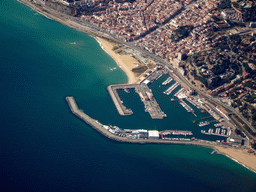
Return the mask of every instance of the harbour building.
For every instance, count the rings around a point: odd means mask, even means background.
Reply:
[[[150,131],[148,131],[148,138],[151,139],[159,139],[159,135],[160,137],[159,132],[160,131],[152,130]]]

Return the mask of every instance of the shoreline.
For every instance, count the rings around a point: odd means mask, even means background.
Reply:
[[[227,148],[220,146],[214,146],[214,149],[219,153],[227,157],[233,161],[241,165],[247,169],[255,173],[256,175],[256,155],[248,153],[247,151],[241,149],[231,148]]]
[[[78,26],[80,25],[72,21],[66,21],[61,18],[58,17],[42,10],[38,7],[32,3],[27,1],[21,0],[16,0],[19,2],[29,7],[35,11],[42,15],[48,19],[58,22],[66,26],[74,29],[87,34],[88,35],[96,39],[99,43],[101,46],[101,43],[97,40],[97,36],[85,26]],[[230,148],[226,148],[219,146],[218,147],[212,146],[208,146],[209,147],[215,150],[243,166],[253,172],[256,173],[256,165],[251,166],[247,162],[243,162],[244,160],[239,158],[239,154],[241,155],[244,151],[239,153],[235,152],[238,154],[234,155],[234,154],[227,151],[221,149],[225,149],[227,150],[232,149]],[[131,83],[132,81],[132,74],[131,77],[128,75],[122,67],[122,65],[119,66],[119,64],[107,51],[103,49],[105,51],[114,59],[119,67],[127,74],[129,82],[127,83]],[[256,155],[250,154],[246,154],[253,157],[255,164],[256,164]],[[206,147],[208,147],[206,146],[204,146],[202,144],[197,146]],[[233,150],[237,150],[239,149],[232,148]],[[244,155],[241,156],[244,157]],[[165,143],[160,143],[163,144]]]
[[[108,55],[114,59],[119,68],[121,68],[126,74],[128,78],[128,84],[132,84],[136,83],[137,80],[134,73],[132,72],[132,68],[137,67],[131,62],[136,62],[131,60],[135,60],[134,58],[128,55],[118,55],[120,54],[114,53],[116,52],[112,50],[114,46],[110,41],[104,39],[97,36],[96,36],[94,37],[101,47]],[[124,57],[126,56],[126,58]]]
[[[26,5],[32,9],[48,19],[58,22],[66,26],[86,34],[90,36],[96,40],[104,51],[111,57],[113,58],[119,68],[124,71],[128,79],[127,85],[128,84],[132,84],[136,83],[137,79],[135,75],[132,71],[132,68],[134,68],[137,66],[133,63],[137,61],[131,56],[128,55],[128,54],[120,56],[119,54],[115,53],[112,49],[112,44],[110,41],[91,33],[91,32],[86,29],[85,30],[86,26],[80,26],[75,22],[69,20],[68,22],[49,13],[42,10],[38,7],[32,3],[27,1],[21,0],[16,0],[19,2],[25,5]],[[123,57],[127,56],[126,57],[126,58]]]

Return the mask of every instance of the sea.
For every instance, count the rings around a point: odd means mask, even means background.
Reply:
[[[119,143],[103,136],[72,114],[65,99],[66,96],[74,96],[80,108],[93,118],[106,125],[111,124],[123,128],[157,130],[189,130],[193,132],[195,137],[205,139],[223,139],[200,134],[201,128],[197,124],[203,116],[207,116],[191,105],[195,110],[198,117],[186,111],[178,102],[170,101],[173,95],[167,96],[162,93],[170,84],[164,87],[161,83],[168,77],[164,76],[150,86],[162,110],[167,114],[167,118],[160,120],[152,120],[149,115],[144,111],[144,107],[137,94],[131,89],[129,94],[120,90],[120,96],[126,106],[134,111],[134,115],[122,117],[118,114],[108,93],[106,87],[111,84],[127,83],[127,76],[117,65],[113,59],[105,52],[94,38],[47,18],[15,0],[0,0],[0,7],[0,97],[1,114],[0,119],[0,191],[6,192],[17,191],[27,192],[34,191],[38,192],[77,191],[93,192],[100,191],[151,191],[203,191],[256,191],[256,174],[225,156],[220,154],[211,154],[212,149],[195,146],[149,144],[149,145]]]

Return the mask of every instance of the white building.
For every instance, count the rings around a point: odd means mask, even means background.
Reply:
[[[159,132],[155,130],[150,130],[152,131],[148,131],[148,138],[151,139],[159,139]]]

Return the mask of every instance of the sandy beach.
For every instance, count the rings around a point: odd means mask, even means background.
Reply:
[[[102,47],[116,62],[119,67],[127,74],[128,78],[128,83],[131,84],[135,83],[137,80],[135,75],[132,71],[132,69],[138,67],[135,65],[139,62],[136,59],[129,55],[125,54],[120,54],[115,51],[113,51],[113,48],[117,45],[103,38],[97,37],[95,37]]]
[[[218,146],[214,146],[214,149],[218,151],[218,152],[227,156],[238,163],[239,163],[251,170],[255,172],[256,174],[256,155],[249,153],[245,150],[233,148],[227,147]]]
[[[139,61],[133,57],[127,54],[119,54],[112,50],[116,44],[117,43],[113,43],[103,38],[95,36],[96,40],[100,43],[102,47],[116,62],[119,67],[125,72],[128,77],[128,84],[132,84],[136,82],[137,81],[136,74],[131,69],[136,68]],[[63,24],[67,26],[88,34],[90,31],[88,27],[82,26],[65,18],[60,18],[53,15],[48,12],[43,11],[39,8],[33,4],[27,1],[21,0],[19,1],[28,5],[33,9],[44,15],[45,17],[50,18]]]

